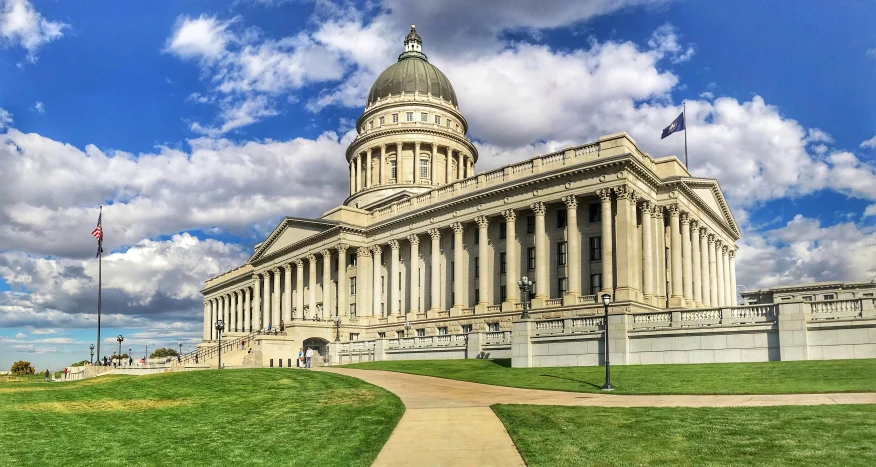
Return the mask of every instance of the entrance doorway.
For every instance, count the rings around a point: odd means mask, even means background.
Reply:
[[[314,350],[314,353],[319,355],[321,361],[327,354],[327,347],[329,343],[327,340],[320,338],[311,338],[304,340],[303,345],[305,352],[308,347]],[[316,355],[314,355],[314,360],[316,360]]]

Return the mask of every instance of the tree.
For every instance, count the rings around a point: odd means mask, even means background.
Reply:
[[[11,373],[15,375],[27,375],[36,373],[34,369],[30,362],[21,360],[14,363],[11,368]]]
[[[111,358],[118,360],[125,360],[125,361],[129,359],[129,355],[126,353],[125,353],[121,355],[115,355]]]
[[[89,362],[89,360],[83,360],[72,364],[71,366],[73,367],[77,367],[86,366]]]
[[[149,358],[174,357],[180,354],[174,349],[170,348],[159,348],[149,355]]]

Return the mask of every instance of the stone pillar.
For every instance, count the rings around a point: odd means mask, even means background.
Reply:
[[[420,296],[419,251],[419,238],[417,234],[410,234],[408,238],[410,245],[410,309],[409,311],[415,314],[419,312]]]
[[[447,153],[446,160],[446,165],[445,169],[446,175],[446,179],[445,184],[450,184],[452,176],[452,169],[453,149],[449,146],[445,148]]]
[[[683,287],[683,294],[686,306],[692,307],[693,303],[692,261],[692,257],[690,231],[690,218],[687,212],[681,214],[681,227],[682,265]]]
[[[389,278],[389,284],[388,303],[389,315],[395,316],[399,315],[399,299],[398,294],[399,285],[400,255],[399,251],[400,247],[398,240],[393,239],[388,242],[391,249],[391,258],[390,267],[387,267],[387,274]]]
[[[714,306],[710,297],[710,282],[708,240],[707,229],[701,226],[698,231],[700,257],[701,277],[701,289],[702,305],[704,307],[709,307]]]
[[[317,296],[316,292],[317,286],[317,260],[316,255],[312,254],[308,256],[309,265],[308,263],[308,292],[310,316],[312,318],[319,316],[317,306]]]
[[[579,296],[581,291],[581,262],[580,233],[578,229],[577,216],[577,198],[573,195],[562,197],[562,201],[566,204],[567,212],[567,240],[568,286],[567,293],[573,298],[568,305],[573,305],[577,304],[577,296]]]
[[[414,146],[413,169],[413,180],[415,184],[424,183],[425,181],[421,179],[419,167],[420,167],[420,151],[421,141],[415,141]]]
[[[715,246],[715,253],[717,277],[716,276],[718,301],[719,306],[726,306],[725,291],[724,267],[722,249],[723,251],[723,243],[719,240],[717,240]]]
[[[292,301],[293,299],[292,276],[291,272],[293,267],[288,263],[283,266],[284,274],[284,281],[283,302],[281,315],[284,320],[284,324],[292,321],[295,317],[293,313]]]
[[[479,216],[474,219],[478,227],[478,237],[479,241],[478,248],[478,265],[479,275],[478,279],[479,299],[477,304],[486,311],[485,307],[491,303],[489,280],[490,276],[489,259],[489,240],[488,235],[489,219],[485,216]]]
[[[642,218],[642,239],[643,241],[642,248],[644,264],[643,279],[643,294],[645,302],[651,305],[656,305],[654,286],[653,255],[654,257],[653,247],[654,239],[652,229],[653,224],[652,215],[653,207],[650,202],[646,201],[641,204]]]
[[[535,239],[536,261],[536,293],[533,308],[540,308],[544,307],[544,300],[550,298],[550,284],[548,268],[549,258],[545,222],[546,206],[541,202],[536,202],[530,206],[535,215]]]
[[[608,335],[609,345],[609,355],[611,364],[616,365],[624,365],[628,364],[629,346],[628,330],[630,329],[632,315],[625,313],[619,314],[609,314],[607,326],[606,327]]]
[[[244,306],[244,332],[253,332],[252,321],[252,310],[251,291],[249,287],[246,287],[244,290],[245,297]]]
[[[601,189],[596,192],[601,200],[601,220],[602,234],[601,238],[602,254],[602,294],[614,295],[614,285],[613,276],[614,272],[613,261],[613,239],[612,225],[613,221],[611,201],[611,189]]]
[[[279,325],[281,318],[280,300],[281,288],[281,277],[279,268],[274,268],[273,271],[274,275],[273,294],[272,300],[274,304],[272,307],[272,323]]]
[[[264,277],[264,291],[262,300],[263,302],[263,312],[262,310],[263,321],[262,325],[264,330],[269,326],[274,324],[272,320],[272,302],[270,290],[271,290],[271,280],[270,271],[266,271],[263,273]]]
[[[718,285],[716,247],[716,238],[714,234],[709,234],[707,238],[708,242],[709,279],[709,289],[710,303],[712,307],[720,307],[721,303],[718,299]]]
[[[367,258],[371,258],[371,252],[369,248],[364,246],[357,249],[357,271],[356,310],[357,316],[365,317],[370,315],[371,304],[366,300],[367,296],[367,289],[368,267]]]
[[[437,165],[437,146],[434,142],[431,145],[431,150],[430,171],[429,176],[430,174],[430,179],[432,186],[437,185],[437,169],[436,171]]]
[[[300,258],[295,260],[296,268],[296,284],[295,305],[296,311],[292,319],[306,319],[307,316],[304,312],[304,290],[305,286],[304,281],[304,261]]]
[[[737,290],[738,292],[737,286],[735,268],[735,261],[736,251],[732,249],[729,253],[729,269],[730,283],[731,289],[733,293],[733,298],[731,306],[737,306],[738,302],[736,298]]]
[[[654,236],[656,250],[654,256],[657,265],[654,272],[655,282],[655,292],[657,305],[662,308],[666,305],[667,292],[666,287],[666,251],[665,238],[664,207],[655,205],[652,214],[653,218]]]
[[[809,360],[808,349],[808,332],[807,323],[810,304],[799,301],[777,304],[777,321],[780,355],[780,361]]]
[[[361,191],[362,187],[361,172],[361,156],[358,152],[355,157],[356,163],[356,169],[355,167],[356,175],[356,192]]]
[[[333,310],[332,305],[333,303],[331,291],[331,253],[329,249],[325,249],[320,252],[323,259],[322,291],[323,312],[322,317],[327,320],[333,316]]]
[[[506,304],[503,308],[503,311],[514,311],[514,305],[519,299],[519,290],[517,284],[519,277],[518,269],[519,263],[518,247],[516,237],[516,210],[509,209],[502,212],[506,223],[506,236],[505,243],[506,247],[505,251],[506,255]]]
[[[724,271],[724,306],[735,306],[735,291],[731,289],[730,280],[729,255],[729,246],[725,245],[722,249],[722,260]]]
[[[396,142],[396,167],[397,171],[396,178],[396,183],[403,183],[404,181],[405,171],[402,154],[403,144],[402,142]]]
[[[242,317],[243,313],[243,295],[242,291],[236,291],[235,294],[235,312],[234,327],[237,332],[241,332],[243,329]]]
[[[465,279],[463,264],[463,236],[464,228],[461,223],[457,222],[450,225],[454,233],[454,258],[453,289],[454,293],[453,308],[460,309],[465,307],[467,302],[463,296],[464,289],[463,286]]]
[[[630,197],[630,233],[632,241],[631,244],[631,275],[633,291],[635,294],[634,299],[642,302],[644,299],[642,291],[643,285],[643,263],[641,254],[642,244],[638,223],[638,211],[637,206],[640,195],[637,191],[633,190]]]
[[[263,321],[261,308],[261,282],[259,274],[253,274],[252,279],[253,279],[253,283],[252,287],[253,291],[252,314],[252,326],[254,330],[258,330],[263,329],[262,323]]]
[[[637,290],[633,268],[637,267],[634,260],[634,249],[635,219],[631,218],[631,204],[638,196],[627,184],[614,188],[617,198],[617,215],[615,221],[616,243],[616,268],[617,280],[614,301],[636,300],[637,296]]]
[[[204,312],[203,323],[202,338],[204,341],[209,340],[209,329],[210,303],[207,299],[204,302]]]
[[[440,282],[440,262],[441,258],[440,245],[440,230],[436,228],[427,230],[431,240],[431,254],[430,277],[430,310],[436,312],[441,309],[440,304],[441,291]],[[433,314],[433,317],[438,316]]]
[[[388,180],[386,166],[386,144],[381,144],[380,149],[381,147],[380,160],[379,177],[380,185],[386,185]]]
[[[512,342],[512,368],[529,368],[533,366],[533,355],[531,339],[535,332],[536,325],[534,321],[530,320],[513,321]]]
[[[365,153],[366,158],[365,161],[365,168],[366,172],[365,179],[364,188],[370,188],[372,184],[372,176],[371,171],[372,161],[371,154],[373,150],[369,147]]]
[[[703,308],[702,291],[702,283],[700,243],[698,221],[692,220],[690,224],[691,232],[692,260],[692,273],[693,295],[693,302],[692,307]]]
[[[682,261],[682,242],[679,219],[679,206],[676,204],[666,206],[670,214],[670,230],[671,234],[670,243],[671,266],[670,264],[671,276],[671,294],[669,302],[669,306],[674,308],[685,307],[685,302],[683,293]]]
[[[216,339],[215,323],[216,323],[218,316],[218,300],[214,298],[210,300],[210,306],[209,331],[209,336],[211,341]]]
[[[231,328],[230,309],[231,311],[230,300],[230,294],[226,294],[223,298],[223,305],[224,325],[225,323],[224,330],[225,332],[229,332]]]
[[[349,187],[350,195],[354,194],[355,192],[355,164],[351,159],[350,166],[350,183]]]
[[[461,180],[466,177],[464,177],[464,166],[463,168],[464,160],[465,156],[463,152],[459,151],[457,158],[458,158],[457,163],[457,180]]]
[[[337,298],[337,316],[347,316],[349,312],[347,302],[349,291],[347,288],[347,275],[346,270],[348,245],[344,244],[338,244],[337,248],[338,252],[338,265],[337,288],[338,293]]]
[[[373,297],[372,316],[384,316],[381,307],[382,292],[381,281],[381,269],[382,247],[378,245],[371,246],[373,267],[372,281],[373,289]]]

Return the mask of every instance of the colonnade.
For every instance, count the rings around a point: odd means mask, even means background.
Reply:
[[[428,142],[414,141],[383,144],[357,153],[350,160],[350,195],[372,187],[394,184],[419,184],[434,185],[445,184],[472,176],[474,172],[474,162],[472,156],[465,151],[455,147]],[[423,177],[420,168],[420,162],[426,155],[429,166],[427,177]],[[402,157],[404,145],[413,146],[410,159]],[[445,162],[442,175],[437,170],[439,159],[441,155]],[[396,177],[392,176],[391,165],[394,161],[396,165]],[[424,152],[425,147],[429,147],[429,152]],[[407,178],[408,174],[412,175],[411,179]],[[414,167],[408,167],[408,162]],[[444,150],[439,152],[439,147]]]

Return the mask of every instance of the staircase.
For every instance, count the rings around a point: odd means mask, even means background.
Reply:
[[[261,367],[261,352],[254,349],[248,354],[252,341],[257,334],[254,332],[241,337],[221,341],[222,348],[221,355],[223,368],[238,368],[245,367],[250,368]],[[182,364],[194,364],[196,353],[198,357],[198,363],[208,365],[212,368],[217,368],[219,359],[218,344],[208,348],[201,348],[187,354],[182,357]],[[245,342],[245,348],[241,349],[241,341]]]

